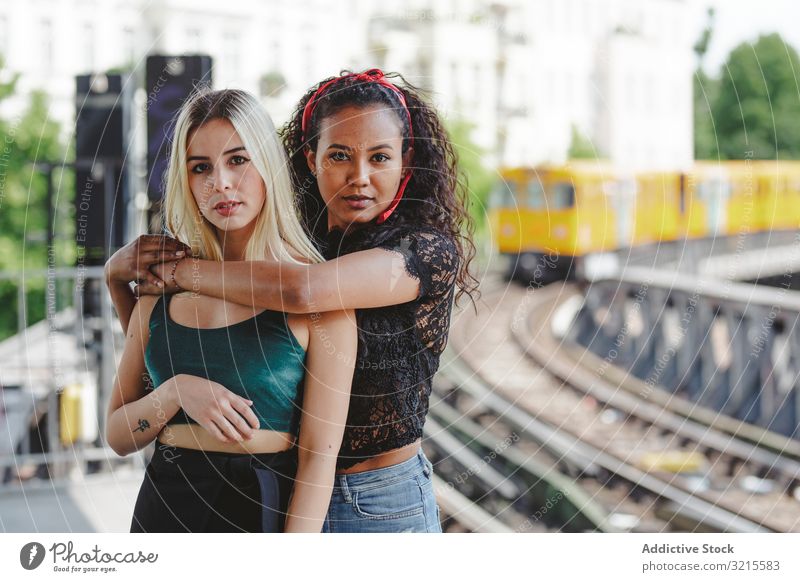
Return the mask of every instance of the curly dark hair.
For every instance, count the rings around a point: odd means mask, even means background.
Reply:
[[[413,127],[413,157],[411,164],[413,171],[403,197],[393,214],[398,215],[395,222],[432,227],[452,237],[455,243],[459,260],[459,268],[456,279],[458,301],[466,293],[473,303],[478,292],[478,280],[470,273],[470,265],[476,254],[474,242],[474,221],[468,211],[469,197],[465,178],[458,169],[456,152],[434,108],[423,99],[421,90],[411,85],[397,73],[390,73],[385,76],[399,79],[402,83],[392,82],[404,96]],[[305,133],[302,128],[302,120],[305,107],[319,87],[338,77],[329,77],[310,89],[299,102],[291,119],[280,132],[289,157],[293,182],[303,223],[312,239],[318,244],[327,237],[327,210],[316,181],[307,164],[305,154],[307,147],[315,152],[319,138],[321,121],[345,107],[364,107],[376,104],[386,106],[396,112],[403,128],[403,154],[409,149],[411,136],[409,120],[398,97],[391,89],[374,82],[366,82],[355,77],[344,77],[331,86],[319,97]]]

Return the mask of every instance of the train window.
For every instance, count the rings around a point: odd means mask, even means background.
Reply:
[[[687,195],[686,191],[687,185],[687,178],[685,174],[681,173],[679,179],[679,211],[681,215],[685,215],[687,210]]]
[[[731,183],[727,180],[716,178],[709,179],[699,183],[697,188],[700,198],[706,202],[715,201],[719,199],[726,199],[730,197],[731,189]]]
[[[630,199],[635,198],[638,190],[637,185],[635,179],[628,177],[620,178],[617,183],[617,192],[618,196],[623,197]]]
[[[500,180],[495,186],[490,195],[490,207],[496,208],[499,207],[516,207],[515,195],[516,183],[510,181]]]
[[[528,208],[533,209],[543,209],[546,207],[545,196],[543,185],[537,177],[528,182],[527,186],[528,200],[527,199]]]
[[[573,184],[566,182],[557,182],[550,184],[548,190],[548,196],[550,204],[550,208],[555,209],[568,208],[574,206],[575,202],[575,190]]]

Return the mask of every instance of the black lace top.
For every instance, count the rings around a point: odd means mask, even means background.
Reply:
[[[338,468],[347,468],[376,455],[411,443],[420,438],[428,408],[432,379],[439,366],[439,360],[447,340],[458,265],[458,257],[454,241],[447,235],[426,226],[400,224],[392,217],[383,225],[368,225],[345,235],[339,230],[333,230],[329,235],[325,251],[327,258],[375,248],[385,249],[398,254],[398,267],[419,281],[419,294],[416,300],[387,307],[357,310],[358,336],[358,354],[356,362],[346,429],[338,461]]]

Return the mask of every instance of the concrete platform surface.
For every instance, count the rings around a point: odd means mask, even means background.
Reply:
[[[112,474],[82,476],[69,484],[57,485],[44,481],[29,481],[17,486],[0,488],[0,532],[11,533],[37,532],[60,533],[128,532],[134,505],[144,473],[136,470],[125,470]]]

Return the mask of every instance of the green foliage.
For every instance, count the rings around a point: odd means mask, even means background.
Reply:
[[[707,24],[693,48],[694,51],[697,56],[699,61],[702,62],[706,54],[712,38],[713,36],[713,28],[715,16],[715,10],[712,6],[707,9]]]
[[[716,129],[714,125],[714,118],[711,109],[717,98],[719,90],[719,81],[706,75],[702,68],[698,67],[693,79],[694,108],[693,112],[694,124],[694,155],[696,159],[713,159],[718,157],[718,149]]]
[[[469,196],[469,211],[475,222],[476,238],[484,237],[487,224],[486,215],[489,193],[493,184],[494,174],[485,167],[483,160],[485,152],[471,140],[470,135],[474,126],[465,120],[459,120],[448,124],[448,131],[458,157],[459,169],[465,179]]]
[[[286,79],[279,71],[272,71],[261,75],[259,82],[260,92],[261,96],[276,97],[286,89]]]
[[[17,81],[19,77],[19,74],[11,74],[8,81],[2,81],[2,77],[0,77],[0,102],[13,94],[15,90]],[[4,58],[0,54],[0,73],[4,76],[8,74],[8,72],[4,70]]]
[[[46,238],[47,234],[46,180],[44,175],[33,166],[34,162],[63,160],[64,150],[60,140],[58,125],[49,118],[47,97],[41,93],[33,93],[23,115],[13,118],[0,118],[0,272],[22,272],[47,268]],[[0,339],[17,332],[18,281],[0,280],[0,304],[4,306],[0,313]],[[44,279],[31,279],[26,284],[27,321],[29,325],[44,317]],[[16,90],[16,76],[7,81],[0,81],[0,100],[10,97]],[[71,192],[71,182],[62,181],[61,187]],[[0,79],[7,78],[5,72],[0,68]],[[61,253],[68,253],[69,249],[62,249]],[[56,182],[61,173],[55,173]]]
[[[796,50],[785,43],[777,33],[759,37],[755,43],[742,43],[731,52],[722,70],[722,74],[712,95],[710,111],[700,112],[700,127],[697,126],[698,114],[696,110],[697,157],[714,158],[718,154],[721,159],[800,159],[800,97],[798,93],[796,75],[800,74],[800,59]],[[712,130],[702,124],[712,122],[714,126]]]
[[[713,8],[707,8],[707,24],[693,48],[697,58],[697,68],[693,80],[693,110],[694,132],[694,155],[696,159],[710,159],[718,157],[717,141],[711,108],[718,94],[719,84],[717,80],[710,77],[706,74],[703,68],[704,59],[713,36],[713,31],[715,12]]]
[[[581,133],[579,129],[574,125],[572,125],[571,132],[571,142],[568,151],[568,159],[598,159],[598,152],[591,140]]]

